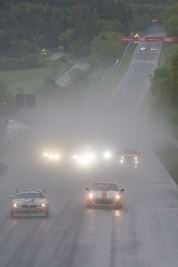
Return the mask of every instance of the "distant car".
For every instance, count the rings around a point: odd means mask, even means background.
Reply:
[[[42,154],[44,160],[47,160],[51,162],[56,162],[61,161],[61,160],[63,157],[63,153],[60,153],[62,152],[55,150],[51,150],[51,149],[49,150],[45,150]]]
[[[91,186],[90,188],[84,188],[86,189],[88,193],[87,194],[86,206],[87,208],[91,207],[102,206],[111,207],[119,209],[121,209],[122,205],[122,192],[126,190],[123,189],[119,190],[119,188],[117,184],[113,182],[94,182]]]
[[[135,37],[139,37],[139,34],[135,34]]]
[[[108,149],[102,145],[96,145],[92,146],[87,146],[83,147],[77,151],[77,152],[72,155],[72,159],[75,160],[73,161],[79,164],[86,165],[97,162],[98,163],[109,161],[110,161],[113,159],[114,153],[109,149]]]
[[[119,161],[121,165],[124,165],[133,167],[137,168],[139,163],[139,157],[140,153],[135,149],[122,149],[120,153],[119,154]]]
[[[48,54],[48,50],[46,49],[42,49],[41,54],[43,55],[47,55]]]
[[[156,49],[157,48],[153,47],[152,46],[151,51],[156,51]]]
[[[50,196],[49,195],[45,196],[44,193],[45,190],[35,189],[17,189],[16,192],[15,196],[11,196],[12,201],[11,206],[11,217],[15,217],[20,216],[24,217],[29,216],[43,216],[48,217],[49,215],[49,200]]]
[[[142,52],[144,49],[145,51],[145,47],[141,47]]]

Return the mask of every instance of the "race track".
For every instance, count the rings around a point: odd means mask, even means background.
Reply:
[[[145,43],[146,50],[141,51],[140,47],[144,44],[138,44],[134,54],[128,71],[97,113],[92,108],[76,107],[67,105],[54,111],[46,111],[45,116],[50,116],[42,122],[42,117],[38,118],[37,124],[40,131],[42,141],[45,128],[46,140],[51,141],[50,130],[58,136],[59,141],[66,143],[69,148],[85,141],[106,141],[118,153],[121,148],[137,148],[140,153],[140,166],[136,169],[119,166],[118,158],[114,157],[111,162],[103,163],[96,163],[90,166],[77,166],[69,159],[59,164],[45,164],[38,156],[32,143],[17,152],[3,159],[2,162],[10,166],[0,177],[0,267],[107,267],[177,267],[178,261],[178,196],[177,187],[154,155],[150,147],[150,142],[153,137],[154,129],[150,129],[146,123],[140,123],[139,116],[139,110],[150,84],[150,76],[156,67],[162,43],[155,43],[156,52],[150,50],[153,44]],[[10,196],[15,194],[17,188],[35,188],[46,189],[50,197],[50,218],[10,218]],[[86,198],[85,188],[91,185],[93,181],[110,181],[117,182],[120,188],[124,188],[123,199],[123,206],[121,210],[102,208],[87,209],[85,206]]]

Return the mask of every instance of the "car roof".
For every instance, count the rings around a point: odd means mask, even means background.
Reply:
[[[134,153],[132,154],[137,153],[139,152],[135,149],[122,149],[121,153]]]
[[[95,182],[92,184],[113,184],[118,185],[116,183],[112,182]]]
[[[40,193],[38,192],[43,193],[44,191],[45,190],[38,189],[17,189],[16,192],[17,193],[32,192],[35,193]]]

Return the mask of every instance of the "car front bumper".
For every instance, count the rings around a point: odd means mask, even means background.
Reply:
[[[40,217],[38,216],[43,217],[47,215],[47,208],[47,207],[40,210],[38,208],[32,209],[22,208],[18,209],[20,210],[14,209],[11,210],[11,215],[14,217]]]
[[[121,199],[119,200],[103,198],[96,198],[94,199],[87,199],[87,205],[96,206],[104,206],[109,207],[120,206],[121,204]]]

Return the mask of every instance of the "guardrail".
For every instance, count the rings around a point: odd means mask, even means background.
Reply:
[[[116,61],[110,68],[103,76],[89,91],[88,89],[84,96],[85,100],[89,100],[92,99],[98,95],[106,85],[112,78],[118,70],[120,66],[127,51],[130,44],[129,42],[124,52],[120,61],[118,60],[120,59],[116,59]]]

